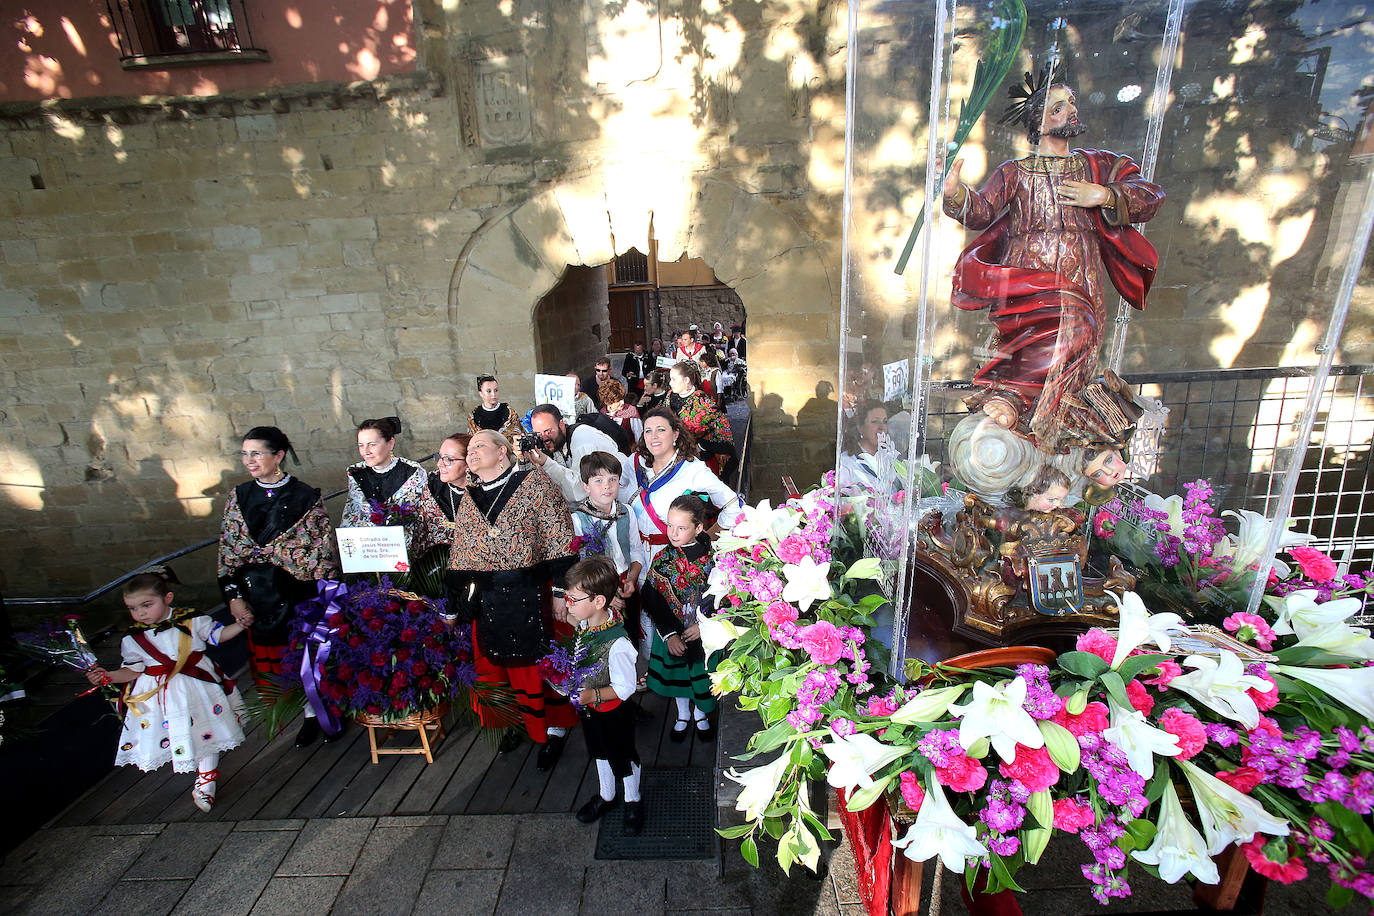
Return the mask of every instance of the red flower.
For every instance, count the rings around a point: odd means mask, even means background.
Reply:
[[[361,608],[360,615],[363,620],[371,620],[376,613],[375,608],[369,606]]]
[[[1268,691],[1262,692],[1254,688],[1246,689],[1246,695],[1250,697],[1260,711],[1266,711],[1274,708],[1279,703],[1279,693],[1275,680],[1267,671],[1262,664],[1250,666],[1246,673],[1256,676],[1266,681],[1272,686]]]
[[[344,621],[343,614],[336,612],[328,614],[326,620],[330,627],[339,627]]]
[[[428,689],[435,683],[434,678],[426,674],[425,676],[420,678],[418,682],[419,686],[423,689]]]
[[[358,636],[353,636],[348,639],[348,644],[350,648],[358,648],[362,645],[363,641],[362,637]]]
[[[380,715],[382,710],[377,704],[370,704],[365,707],[367,713],[371,715]]]
[[[353,628],[350,624],[344,623],[338,627],[336,635],[341,638],[346,638]]]
[[[986,782],[988,772],[978,761],[962,753],[958,758],[952,758],[949,766],[935,769],[937,780],[943,785],[960,792],[980,790]]]
[[[1296,853],[1286,861],[1280,862],[1269,859],[1266,850],[1267,842],[1264,837],[1257,835],[1249,842],[1239,846],[1253,869],[1262,876],[1275,880],[1283,884],[1289,884],[1306,878],[1308,873],[1305,864]]]
[[[411,657],[412,651],[409,647],[402,647],[396,651],[395,655],[398,662],[405,662]]]
[[[423,661],[417,660],[411,667],[411,673],[416,676],[424,674],[429,670],[428,665]]]
[[[1053,802],[1053,828],[1076,834],[1081,828],[1093,825],[1095,821],[1095,814],[1090,804],[1081,804],[1073,798],[1061,798]],[[1018,750],[1018,759],[1021,754]]]
[[[1334,579],[1338,570],[1336,564],[1328,557],[1320,551],[1309,547],[1293,547],[1288,549],[1288,553],[1296,560],[1304,575],[1318,583],[1328,583]]]
[[[405,709],[407,703],[399,697],[392,700],[392,704],[393,709],[399,711]]]
[[[454,660],[458,662],[465,662],[471,659],[471,653],[466,650],[458,650],[453,653]],[[452,674],[448,672],[446,667],[446,674]]]
[[[418,614],[424,612],[427,608],[427,604],[422,600],[414,600],[407,602],[406,609],[413,614]]]
[[[437,649],[439,645],[438,641],[432,636],[427,636],[423,641],[423,646],[427,649]]]
[[[1178,759],[1189,759],[1201,751],[1206,744],[1206,734],[1204,726],[1196,717],[1178,708],[1170,708],[1163,713],[1159,720],[1159,726],[1168,733],[1177,737],[1180,750]]]
[[[354,676],[354,669],[349,664],[341,664],[338,669],[337,672],[338,677],[346,681]]]
[[[1242,766],[1233,771],[1218,771],[1215,775],[1220,780],[1243,794],[1249,794],[1262,780],[1262,772],[1247,766]]]
[[[1117,647],[1117,641],[1100,628],[1094,628],[1076,638],[1076,651],[1090,652],[1097,655],[1110,665]]]
[[[1069,714],[1064,707],[1053,717],[1053,721],[1069,730],[1075,737],[1092,732],[1100,732],[1109,727],[1108,709],[1103,703],[1095,701],[1088,704],[1083,712],[1077,715]]]
[[[371,653],[370,662],[373,666],[381,667],[387,664],[387,658],[381,651],[375,650]]]
[[[1147,716],[1151,713],[1154,706],[1154,700],[1149,694],[1148,690],[1138,680],[1132,679],[1126,686],[1126,693],[1134,709]]]
[[[456,671],[456,666],[452,663],[447,663],[443,669],[443,674],[445,678],[449,678],[453,677]]]
[[[445,631],[447,629],[444,623],[440,621],[436,621],[430,625],[430,632],[436,635],[442,635]]]
[[[1047,748],[1032,749],[1018,743],[1015,752],[1015,762],[1000,762],[999,769],[1002,776],[1020,781],[1032,793],[1048,789],[1058,781],[1060,771],[1051,759]]]
[[[368,624],[369,629],[374,632],[379,632],[383,629],[384,623],[381,619],[373,619]]]
[[[418,633],[416,629],[412,627],[406,627],[401,631],[400,636],[401,641],[407,643],[414,642],[418,636]]]

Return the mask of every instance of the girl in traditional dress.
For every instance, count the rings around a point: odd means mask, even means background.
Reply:
[[[651,562],[642,596],[644,609],[652,621],[654,633],[647,681],[648,689],[661,696],[676,698],[677,718],[669,738],[676,743],[685,739],[693,719],[698,736],[706,742],[714,739],[714,726],[709,715],[717,708],[699,635],[699,616],[709,610],[709,599],[705,597],[711,566],[710,540],[704,533],[709,494],[688,492],[673,500],[666,516],[668,544]]]
[[[639,410],[627,402],[627,394],[625,386],[617,379],[609,379],[599,384],[599,393],[604,406],[602,412],[616,420],[628,435],[630,442],[638,441],[642,432],[642,421]]]
[[[482,375],[477,377],[477,389],[482,403],[469,414],[468,433],[475,433],[483,429],[495,430],[510,438],[516,438],[522,434],[519,418],[509,404],[499,400],[499,383],[494,375]]]
[[[214,807],[219,753],[237,746],[244,740],[242,699],[233,681],[225,678],[219,667],[204,654],[207,645],[217,645],[242,633],[253,621],[252,613],[243,614],[235,624],[224,625],[189,608],[173,608],[171,586],[177,579],[163,566],[131,577],[123,586],[123,600],[135,622],[121,643],[123,665],[113,672],[94,666],[85,673],[92,685],[123,684],[124,719],[115,765],[133,764],[148,773],[171,761],[174,772],[198,772],[191,797],[198,808],[206,813]]]
[[[432,545],[430,527],[420,522],[425,514],[434,512],[427,471],[411,460],[394,455],[395,437],[402,430],[399,417],[364,420],[358,427],[357,440],[361,461],[348,469],[348,500],[342,512],[341,527],[367,527],[387,524],[386,514],[400,514],[408,552],[412,558],[420,557]],[[373,503],[381,507],[375,510]]]
[[[283,463],[293,447],[285,434],[275,426],[252,427],[242,438],[240,457],[251,478],[230,491],[223,513],[218,556],[218,581],[227,606],[237,622],[252,622],[247,631],[253,680],[261,687],[284,674],[281,662],[289,641],[295,606],[317,595],[319,580],[337,578],[339,572],[332,529],[320,491],[284,472]],[[321,733],[310,706],[296,742],[300,747],[313,742]]]
[[[729,421],[716,404],[714,398],[700,390],[701,376],[700,366],[694,361],[682,360],[669,370],[670,393],[667,404],[683,421],[686,427],[696,439],[712,471],[723,479],[730,479],[736,463],[736,455]]]

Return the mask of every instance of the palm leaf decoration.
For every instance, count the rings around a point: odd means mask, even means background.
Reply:
[[[997,0],[988,41],[976,66],[972,89],[968,98],[961,103],[955,131],[946,152],[944,171],[936,188],[941,186],[968,135],[992,101],[993,97],[1015,62],[1025,30],[1026,12],[1023,0]],[[895,268],[895,274],[903,274],[923,225],[925,211],[922,206]]]

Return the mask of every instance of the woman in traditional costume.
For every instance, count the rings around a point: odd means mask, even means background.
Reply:
[[[509,404],[499,400],[499,383],[494,375],[482,375],[477,377],[477,389],[482,403],[469,414],[468,429],[469,434],[485,429],[499,431],[509,439],[518,438],[522,433],[519,418]]]
[[[390,417],[364,420],[358,427],[357,440],[361,461],[348,468],[348,501],[343,510],[340,527],[363,527],[399,524],[404,525],[407,550],[411,558],[417,558],[433,545],[431,525],[425,523],[425,518],[437,511],[432,503],[427,472],[416,462],[394,455],[395,437],[402,430],[399,418]]]
[[[716,404],[714,397],[700,390],[701,374],[700,365],[693,360],[682,360],[669,370],[670,394],[666,403],[681,419],[696,440],[711,470],[722,479],[730,479],[736,464],[737,454],[733,444],[729,421]]]
[[[536,762],[541,772],[551,768],[561,753],[567,731],[578,719],[572,705],[545,685],[536,664],[547,653],[554,634],[554,617],[565,618],[562,606],[563,576],[576,560],[573,526],[561,488],[538,468],[516,468],[510,443],[494,430],[473,434],[467,449],[468,468],[475,481],[456,511],[454,536],[445,586],[450,612],[473,627],[474,660],[479,680],[487,686],[510,686],[520,719],[478,703],[477,708],[483,727],[509,727],[501,748],[510,751],[519,741],[518,723],[529,738],[541,746]]]
[[[253,679],[261,687],[284,673],[281,662],[289,641],[295,606],[317,595],[319,581],[339,576],[332,528],[319,490],[287,474],[281,466],[292,447],[284,433],[273,425],[252,428],[242,438],[240,457],[252,479],[231,490],[224,509],[218,555],[218,580],[226,603],[236,620],[249,619],[253,622],[247,631]],[[302,746],[313,742],[321,732],[310,707],[296,742]]]

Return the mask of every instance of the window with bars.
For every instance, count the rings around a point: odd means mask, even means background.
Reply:
[[[245,0],[107,0],[107,9],[118,36],[122,63],[127,67],[150,66],[202,63],[208,58],[219,60],[267,60],[266,51],[254,47]]]

